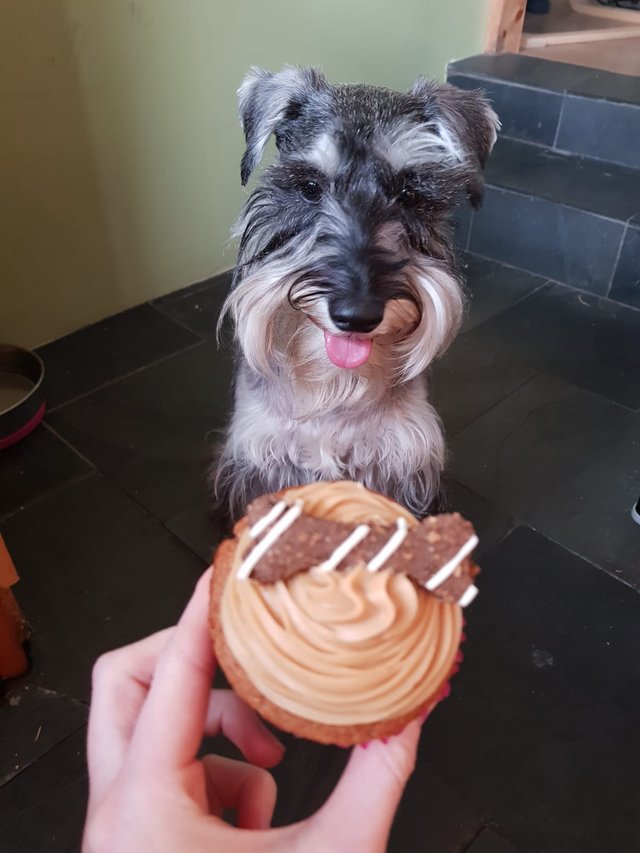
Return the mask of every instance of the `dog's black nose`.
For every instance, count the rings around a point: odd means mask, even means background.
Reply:
[[[346,301],[342,300],[330,303],[329,310],[330,317],[335,326],[342,331],[357,333],[367,333],[372,331],[382,322],[384,314],[384,304],[378,300],[364,299],[359,302],[351,300]]]

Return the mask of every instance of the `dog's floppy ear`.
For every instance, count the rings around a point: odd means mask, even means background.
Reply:
[[[316,69],[286,66],[279,72],[273,73],[254,67],[248,73],[238,91],[240,118],[246,141],[246,149],[241,164],[241,177],[242,185],[246,184],[250,175],[260,161],[267,142],[272,133],[276,133],[276,140],[278,144],[282,125],[288,121],[293,121],[299,114],[303,103],[315,94],[329,87],[321,72]]]
[[[482,91],[463,90],[448,84],[437,84],[420,77],[411,89],[411,94],[419,98],[425,110],[425,117],[436,124],[438,132],[446,146],[454,150],[456,158],[467,171],[466,183],[467,193],[472,206],[477,209],[481,206],[483,194],[483,181],[482,174],[500,128],[500,121]]]

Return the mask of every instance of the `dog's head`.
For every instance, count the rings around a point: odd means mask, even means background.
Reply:
[[[447,344],[458,327],[463,301],[453,272],[451,226],[454,207],[466,196],[478,207],[482,193],[482,170],[496,137],[497,119],[482,95],[419,79],[407,94],[363,85],[332,85],[315,69],[288,67],[276,74],[252,69],[239,90],[240,115],[247,143],[241,166],[242,184],[246,184],[273,133],[280,157],[266,169],[244,207],[237,229],[240,245],[234,288],[226,306],[234,316],[239,340],[250,367],[262,374],[287,369],[308,383],[333,384],[343,402],[364,383],[383,378],[386,385],[416,376]]]

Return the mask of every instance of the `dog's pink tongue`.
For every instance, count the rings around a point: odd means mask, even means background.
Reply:
[[[352,335],[334,335],[325,330],[324,335],[327,354],[331,362],[337,367],[354,369],[365,363],[370,355],[372,347],[372,340]]]

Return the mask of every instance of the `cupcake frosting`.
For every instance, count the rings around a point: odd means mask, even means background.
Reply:
[[[460,606],[436,598],[409,577],[380,563],[373,568],[360,562],[341,570],[327,561],[274,583],[259,583],[245,569],[257,536],[263,543],[278,522],[276,512],[268,524],[245,526],[235,551],[234,565],[221,596],[220,619],[228,647],[256,688],[275,705],[309,720],[330,725],[354,725],[395,717],[426,705],[451,671],[460,640],[462,621]],[[354,483],[342,483],[308,485],[289,490],[282,496],[286,504],[310,516],[353,526],[375,524],[391,528],[389,559],[404,537],[401,532],[419,523],[395,503]],[[291,512],[292,525],[300,513]]]

